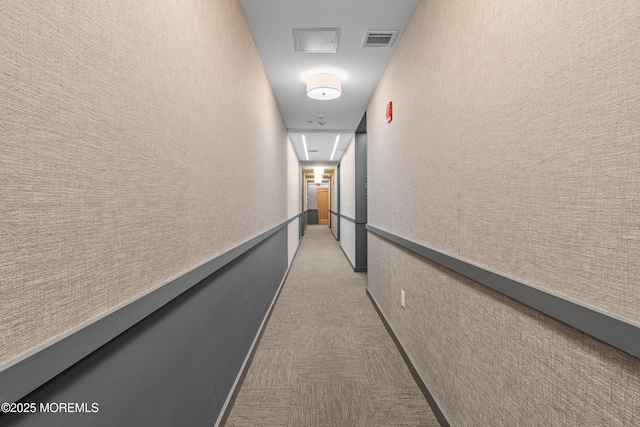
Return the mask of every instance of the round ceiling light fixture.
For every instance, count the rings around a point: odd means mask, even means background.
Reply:
[[[329,100],[338,98],[341,94],[341,83],[349,76],[345,70],[338,67],[331,67],[325,66],[309,70],[302,73],[300,77],[307,85],[307,94],[310,98],[318,100]]]
[[[310,98],[318,100],[329,100],[337,98],[341,95],[341,82],[340,77],[334,74],[324,73],[311,75],[307,81],[307,94]]]

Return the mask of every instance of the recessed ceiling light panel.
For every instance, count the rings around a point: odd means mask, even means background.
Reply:
[[[337,53],[340,34],[340,29],[335,28],[325,29],[299,28],[293,28],[294,46],[295,52],[316,53]]]

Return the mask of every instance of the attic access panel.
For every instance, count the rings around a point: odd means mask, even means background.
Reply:
[[[340,29],[336,28],[323,29],[303,28],[293,28],[294,48],[296,52],[315,53],[337,53],[339,43]]]

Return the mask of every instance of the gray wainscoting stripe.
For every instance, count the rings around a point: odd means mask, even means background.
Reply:
[[[278,232],[302,214],[293,217],[211,260],[115,311],[18,362],[0,372],[0,402],[15,402],[22,398],[148,316],[229,263]]]
[[[366,219],[354,219],[350,217],[340,214],[335,214],[337,215],[341,218],[342,218],[356,224],[365,224],[367,223]]]
[[[411,359],[405,350],[394,330],[388,322],[377,302],[368,289],[365,290],[379,316],[392,339],[403,358],[413,377],[428,403],[437,419],[442,427],[449,427],[450,423],[442,411],[440,407],[415,367]]]
[[[640,357],[640,328],[632,324],[546,292],[526,284],[490,271],[398,236],[371,225],[367,225],[367,230],[421,256],[505,295],[611,345],[636,357]]]
[[[354,219],[350,217],[340,214],[336,212],[330,212],[336,215],[340,218],[342,218],[349,221],[353,223],[360,224],[366,224],[368,220],[364,219]]]
[[[367,272],[368,266],[367,252],[368,238],[368,234],[366,228],[366,223],[362,223],[356,222],[355,227],[355,262],[354,271],[359,272]]]

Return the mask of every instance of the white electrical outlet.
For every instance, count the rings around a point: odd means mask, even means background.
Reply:
[[[405,291],[403,290],[401,290],[400,297],[400,302],[402,307],[405,308]]]

